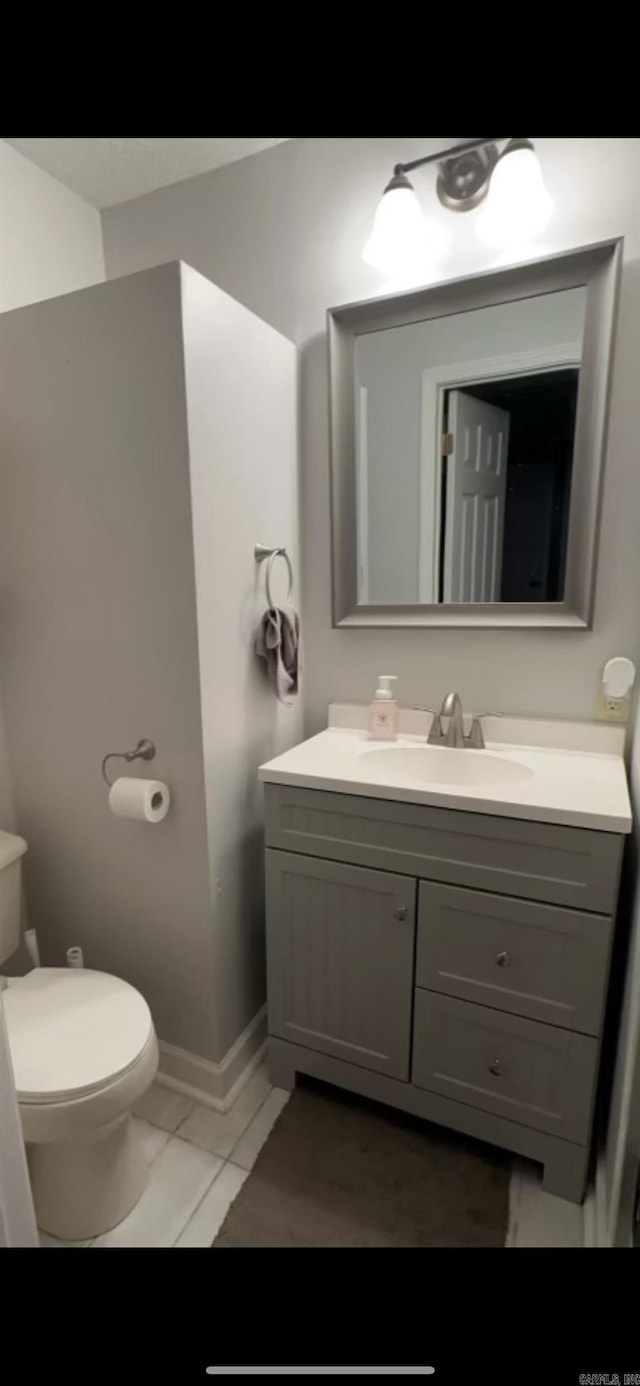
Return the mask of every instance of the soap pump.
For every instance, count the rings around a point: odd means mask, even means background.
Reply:
[[[391,684],[396,681],[397,676],[391,675],[380,675],[375,695],[369,709],[369,734],[372,739],[379,740],[395,740],[397,736],[398,706]]]

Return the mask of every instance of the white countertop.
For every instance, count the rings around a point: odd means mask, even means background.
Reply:
[[[515,763],[524,778],[516,783],[419,783],[419,771],[408,776],[405,768],[385,759],[387,749],[419,747],[426,758],[432,749],[424,746],[431,721],[430,713],[408,710],[401,712],[401,733],[395,742],[371,741],[366,730],[366,707],[336,704],[330,709],[330,727],[260,767],[258,776],[262,781],[376,798],[623,833],[631,831],[632,815],[623,756],[624,728],[602,724],[553,722],[540,719],[484,718],[485,750],[458,749],[446,754],[477,759],[482,774],[481,758],[487,754],[496,760]],[[379,753],[370,761],[371,751]]]

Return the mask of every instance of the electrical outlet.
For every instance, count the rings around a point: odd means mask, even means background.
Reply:
[[[625,656],[614,656],[605,663],[596,689],[595,714],[598,719],[625,725],[629,719],[632,693],[636,672],[634,663]]]
[[[602,682],[599,678],[596,695],[595,710],[596,719],[606,721],[610,723],[624,724],[628,721],[630,698],[630,694],[622,698],[606,697],[604,691]]]

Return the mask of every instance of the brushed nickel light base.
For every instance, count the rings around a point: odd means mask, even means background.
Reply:
[[[467,150],[459,155],[448,158],[440,163],[436,186],[437,195],[442,205],[453,211],[468,211],[478,206],[484,199],[488,191],[491,174],[498,160],[498,151],[495,144],[487,144],[481,147]]]

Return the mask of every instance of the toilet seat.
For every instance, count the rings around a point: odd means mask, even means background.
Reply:
[[[109,974],[85,969],[38,968],[11,983],[2,995],[19,1106],[78,1104],[122,1082],[128,1073],[138,1067],[145,1051],[155,1050],[155,1036],[149,1007],[143,997],[128,983]]]

